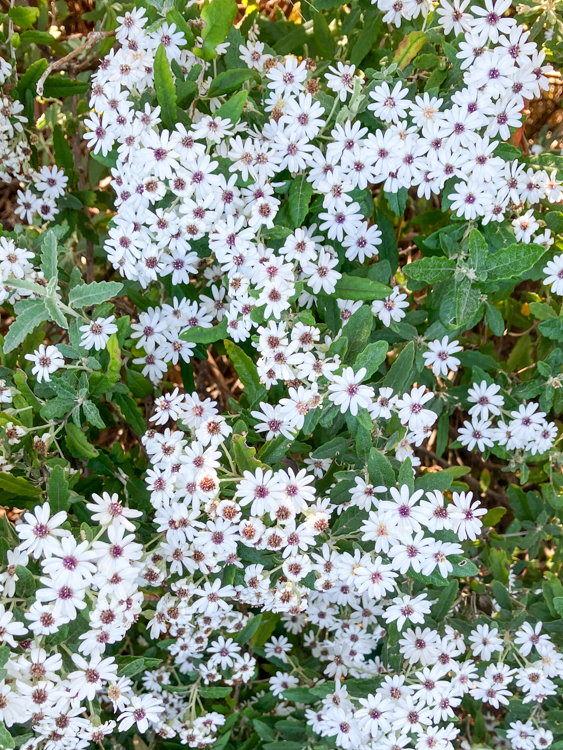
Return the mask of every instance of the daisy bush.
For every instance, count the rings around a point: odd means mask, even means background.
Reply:
[[[40,1],[35,5],[3,3],[0,69],[0,178],[2,182],[0,408],[0,742],[1,750],[177,750],[181,747],[238,750],[442,750],[563,748],[563,460],[560,417],[563,406],[563,119],[559,110],[563,23],[558,3],[496,0],[330,0],[261,6],[227,0],[72,4]]]

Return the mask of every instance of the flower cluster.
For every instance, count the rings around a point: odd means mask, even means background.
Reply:
[[[378,0],[340,6],[317,0],[274,22],[250,5],[242,11],[233,0],[184,5],[138,2],[123,6],[99,2],[83,19],[97,28],[79,47],[57,20],[60,4],[10,7],[5,24],[10,62],[0,61],[0,84],[10,83],[0,118],[1,179],[18,181],[13,230],[0,237],[0,298],[9,328],[0,344],[0,745],[8,750],[122,750],[190,748],[396,750],[556,750],[563,739],[561,668],[563,455],[560,450],[563,403],[563,318],[556,296],[563,296],[563,171],[557,129],[525,130],[527,115],[557,73],[559,20],[508,0]],[[13,53],[34,41],[51,48],[54,62]],[[33,98],[39,89],[42,115],[34,122]]]

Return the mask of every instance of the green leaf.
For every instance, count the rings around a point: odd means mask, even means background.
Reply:
[[[15,747],[14,737],[9,733],[4,724],[3,721],[0,721],[0,750],[13,750]]]
[[[157,100],[161,108],[161,115],[164,126],[171,131],[174,127],[176,119],[177,93],[164,46],[160,44],[155,55],[154,68],[154,77]]]
[[[317,459],[333,458],[339,453],[341,453],[349,449],[350,445],[350,441],[341,437],[336,437],[316,449],[311,455],[312,458]]]
[[[141,656],[116,656],[115,660],[118,666],[118,677],[132,677],[142,671],[149,669],[155,669],[161,666],[164,660],[157,658],[153,658]]]
[[[524,244],[518,243],[499,250],[495,253],[489,255],[484,265],[489,280],[499,280],[518,279],[538,262],[546,252],[546,248],[541,245],[533,243],[529,244]]]
[[[258,468],[264,468],[264,464],[256,458],[256,449],[247,445],[243,436],[241,435],[235,435],[233,439],[233,446],[235,461],[241,473],[245,471],[253,472]]]
[[[454,260],[438,256],[431,256],[416,260],[404,267],[404,272],[411,278],[428,284],[432,284],[448,280],[453,279],[456,268],[456,263]]]
[[[228,355],[244,387],[244,391],[252,407],[258,402],[266,399],[266,389],[260,382],[259,376],[255,365],[252,359],[239,347],[229,340],[225,340],[224,344]]]
[[[92,445],[88,441],[86,434],[78,427],[74,423],[68,422],[66,428],[66,444],[72,455],[78,458],[86,459],[95,458],[98,454],[98,450]]]
[[[377,39],[381,22],[382,14],[373,8],[364,13],[364,22],[360,34],[355,43],[350,54],[350,60],[352,64],[358,66],[370,51]]]
[[[14,310],[16,314],[16,318],[11,324],[5,338],[3,349],[5,353],[11,352],[24,341],[27,335],[33,332],[36,327],[49,319],[49,314],[43,299],[25,299],[16,303]]]
[[[451,580],[447,587],[443,589],[437,601],[433,605],[431,611],[432,618],[438,622],[441,622],[448,614],[457,597],[459,585],[458,580]]]
[[[370,307],[366,305],[362,305],[350,318],[345,328],[346,335],[348,339],[349,343],[346,359],[346,363],[353,363],[361,352],[363,352],[367,345],[374,322],[374,317]]]
[[[305,175],[301,175],[292,181],[289,193],[289,213],[295,229],[301,227],[308,212],[310,203],[313,193],[313,189],[311,184],[307,179]]]
[[[313,36],[317,50],[323,58],[334,58],[336,47],[336,43],[325,18],[322,12],[318,12],[313,15],[314,31]]]
[[[403,216],[405,210],[408,197],[408,190],[404,187],[400,187],[397,192],[391,192],[383,191],[391,210],[396,216],[401,217]]]
[[[545,320],[539,324],[538,328],[542,335],[547,338],[562,342],[563,342],[563,317],[556,317],[558,318]]]
[[[17,96],[21,100],[25,95],[26,90],[30,89],[34,97],[35,95],[36,85],[48,66],[48,61],[42,57],[28,66],[14,90],[14,96]]]
[[[321,290],[318,296],[330,296],[336,299],[344,299],[356,301],[371,301],[384,298],[391,294],[392,290],[388,287],[375,281],[362,277],[343,274],[336,284],[334,294],[328,295]]]
[[[276,736],[275,730],[263,722],[258,719],[253,719],[252,724],[256,732],[261,739],[267,742],[271,742],[275,740]],[[291,700],[291,697],[286,699]],[[303,692],[307,692],[305,689]]]
[[[182,15],[178,10],[174,9],[166,13],[166,18],[169,23],[174,23],[177,27],[184,35],[188,47],[192,47],[194,43],[194,35],[192,30]]]
[[[483,516],[481,520],[484,526],[493,527],[503,518],[507,511],[506,507],[495,507],[497,508],[492,508]]]
[[[179,338],[184,341],[195,343],[210,344],[225,338],[227,334],[227,320],[225,316],[219,325],[209,328],[205,328],[198,326],[193,327],[188,329],[181,334]]]
[[[100,304],[109,300],[113,297],[117,296],[123,287],[123,284],[116,282],[108,282],[103,281],[77,285],[70,290],[69,299],[70,305],[74,308],[84,308]]]
[[[511,598],[509,593],[505,586],[499,581],[496,580],[492,583],[494,596],[497,602],[502,609],[506,609],[511,611],[513,608]]]
[[[283,694],[284,699],[293,702],[309,704],[320,701],[318,697],[305,688],[296,687],[286,689]]]
[[[127,394],[115,393],[113,397],[113,400],[118,407],[127,424],[131,426],[138,435],[144,435],[147,429],[143,416],[139,408],[133,398]]]
[[[415,346],[411,340],[398,356],[385,377],[381,382],[381,387],[392,387],[394,394],[399,394],[403,391],[405,386],[409,379],[414,362]]]
[[[61,510],[68,511],[70,506],[69,503],[70,493],[68,481],[63,467],[59,466],[55,466],[51,471],[49,478],[48,489],[48,497],[51,509],[53,514]]]
[[[20,39],[22,43],[38,44],[53,45],[56,41],[55,39],[49,32],[33,30],[25,31],[20,34]]]
[[[245,644],[250,641],[250,640],[254,634],[258,629],[261,623],[262,619],[262,614],[258,614],[250,619],[239,633],[235,637],[235,641],[240,644]]]
[[[487,323],[495,336],[502,336],[504,332],[505,326],[504,319],[500,311],[490,303],[486,303],[486,315]]]
[[[413,31],[404,37],[397,47],[393,60],[398,66],[402,70],[413,60],[424,45],[426,40],[426,34],[421,31]]]
[[[214,117],[219,116],[230,120],[234,126],[239,121],[245,106],[248,96],[248,90],[242,90],[237,93],[228,100],[227,102],[214,112]]]
[[[107,426],[102,419],[99,410],[95,404],[91,400],[87,400],[82,403],[82,407],[84,414],[85,419],[92,425],[99,429],[103,429]]]
[[[495,149],[494,156],[502,158],[507,161],[512,161],[515,159],[520,159],[522,156],[522,151],[518,148],[511,144],[503,142],[500,142]]]
[[[16,575],[19,579],[16,583],[16,592],[17,596],[26,599],[34,594],[36,589],[35,579],[30,570],[21,565],[16,565]]]
[[[543,215],[543,217],[546,223],[547,227],[557,234],[563,234],[563,213],[556,211],[550,211]]]
[[[14,496],[25,497],[36,497],[42,493],[41,489],[32,485],[28,480],[22,477],[16,477],[9,473],[5,472],[0,472],[0,490],[9,493]]]
[[[529,305],[530,312],[531,312],[537,320],[544,321],[550,319],[554,319],[558,317],[556,312],[549,304],[538,302],[530,302]]]
[[[49,230],[42,236],[41,251],[41,268],[46,279],[49,280],[58,276],[57,264],[58,260],[58,240],[54,230]]]
[[[229,695],[232,691],[232,687],[210,686],[203,686],[198,689],[199,695],[203,698],[223,698]]]
[[[28,7],[17,6],[9,8],[8,12],[9,17],[19,28],[27,29],[33,26],[39,15],[39,8],[35,7]]]
[[[384,341],[378,341],[369,344],[360,352],[356,358],[354,365],[354,369],[356,372],[363,367],[367,370],[363,380],[369,380],[386,358],[388,349],[388,344]]]
[[[216,46],[224,42],[230,30],[238,11],[237,3],[233,0],[212,0],[208,4],[204,5],[201,10],[201,17],[205,22],[206,26],[202,29],[202,37],[204,41],[202,52],[203,59],[208,61],[213,59],[217,55]]]
[[[55,74],[57,75],[51,75],[45,80],[43,92],[42,96],[46,98],[65,98],[69,96],[78,95],[86,93],[90,87],[90,83],[72,79],[65,75]]]
[[[352,534],[360,529],[362,525],[368,516],[367,512],[362,510],[356,506],[352,506],[343,512],[336,520],[332,529],[333,534],[339,536],[346,536]]]
[[[139,398],[145,398],[153,393],[154,389],[154,385],[137,371],[127,369],[126,381],[134,397]]]
[[[56,164],[61,168],[66,170],[70,173],[72,173],[75,167],[75,161],[69,144],[62,129],[59,125],[55,125],[53,132],[53,144]]]
[[[213,79],[208,92],[208,96],[213,97],[223,96],[240,90],[244,82],[252,78],[259,83],[261,78],[257,71],[246,68],[232,69],[223,72]]]
[[[46,297],[44,300],[45,306],[49,314],[49,319],[56,323],[60,327],[66,330],[69,326],[58,299],[50,297]]]
[[[437,54],[429,53],[425,53],[417,55],[413,61],[413,65],[415,69],[429,70],[433,70],[439,65],[440,59]]]
[[[381,485],[388,487],[394,487],[396,482],[395,473],[388,459],[379,451],[373,446],[369,453],[368,464],[368,470],[370,482],[376,486]]]
[[[487,241],[477,229],[472,229],[469,235],[468,241],[469,257],[471,268],[476,272],[478,276],[482,268],[486,263],[489,254]]]
[[[463,278],[461,282],[457,287],[456,294],[456,322],[459,327],[469,322],[482,305],[482,293],[474,286],[469,278]]]

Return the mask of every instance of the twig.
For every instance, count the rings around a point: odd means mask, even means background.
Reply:
[[[115,30],[110,31],[101,31],[91,32],[87,37],[85,42],[67,55],[59,59],[52,62],[47,68],[37,83],[36,90],[39,96],[43,95],[45,79],[54,71],[62,68],[72,59],[82,52],[92,47],[106,37],[115,35]]]

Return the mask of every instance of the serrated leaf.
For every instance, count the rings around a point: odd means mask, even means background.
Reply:
[[[100,304],[109,300],[113,297],[117,296],[123,287],[123,284],[116,282],[108,282],[102,281],[79,285],[72,288],[69,295],[69,302],[72,307],[80,309]]]
[[[113,400],[118,407],[127,424],[131,426],[137,434],[142,435],[146,432],[146,425],[142,414],[133,398],[127,394],[116,393],[113,397]]]
[[[69,422],[66,427],[66,444],[72,454],[78,458],[86,459],[95,458],[98,454],[98,450],[92,445],[88,441],[86,434],[74,424]]]
[[[14,307],[16,317],[10,326],[5,338],[3,350],[7,353],[12,351],[23,342],[28,334],[32,333],[37,326],[49,319],[49,314],[43,299],[26,299],[18,302]]]
[[[448,280],[453,279],[456,268],[456,262],[452,259],[436,256],[431,256],[416,260],[404,267],[404,272],[411,278],[428,284],[432,284]]]
[[[49,318],[63,329],[68,329],[68,322],[56,298],[46,297],[44,300],[45,306],[49,314]]]
[[[525,244],[518,243],[499,250],[495,253],[488,256],[483,268],[487,273],[488,279],[493,280],[516,279],[520,278],[522,274],[532,268],[542,257],[546,252],[546,247],[535,243]]]
[[[87,400],[82,403],[82,408],[84,415],[85,419],[93,426],[103,430],[106,426],[104,422],[101,417],[99,410],[95,404],[91,401]]]

